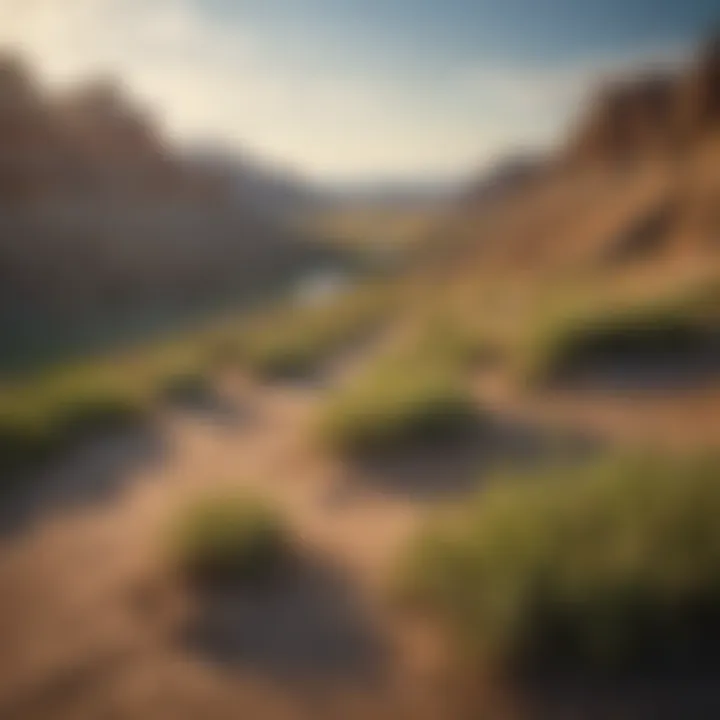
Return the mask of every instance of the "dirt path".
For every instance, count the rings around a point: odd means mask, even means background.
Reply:
[[[598,395],[523,397],[498,376],[485,375],[476,381],[478,396],[493,416],[474,435],[452,445],[386,461],[347,466],[317,450],[310,431],[324,391],[320,386],[258,386],[240,378],[228,378],[219,385],[217,402],[203,408],[167,410],[145,427],[119,435],[89,441],[26,481],[30,492],[5,507],[0,522],[0,718],[24,720],[123,718],[255,718],[262,720],[311,718],[457,720],[477,714],[469,695],[449,680],[442,643],[433,631],[399,615],[387,598],[387,586],[398,553],[424,515],[440,504],[464,498],[495,467],[595,451],[608,442],[666,442],[704,431],[717,443],[716,410],[720,405],[720,393],[685,394],[684,399]],[[303,545],[304,566],[280,588],[266,594],[189,599],[167,575],[163,544],[164,529],[177,507],[212,488],[248,488],[267,495],[285,511]],[[492,718],[509,717],[496,710]]]
[[[429,494],[389,481],[412,472],[412,467],[347,469],[313,449],[307,434],[322,390],[307,387],[258,387],[236,380],[221,388],[222,403],[213,408],[167,412],[146,428],[116,437],[96,440],[76,449],[31,482],[36,490],[8,513],[0,548],[0,718],[64,718],[268,718],[462,718],[453,694],[442,688],[441,652],[434,636],[415,626],[410,632],[388,608],[384,588],[393,558],[428,507]],[[197,493],[220,486],[247,487],[267,495],[284,508],[303,543],[308,565],[281,590],[264,596],[215,598],[191,603],[164,577],[161,532],[175,508]]]
[[[585,386],[528,391],[521,390],[505,372],[491,372],[478,375],[473,386],[479,401],[491,411],[499,413],[519,423],[539,424],[548,429],[554,428],[561,431],[571,428],[579,429],[599,443],[652,450],[691,450],[720,447],[720,385],[698,383],[676,388],[626,386],[610,388],[589,384]]]

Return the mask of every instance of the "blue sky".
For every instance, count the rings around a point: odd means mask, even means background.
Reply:
[[[325,44],[338,40],[365,59],[368,44],[379,47],[384,58],[402,58],[416,62],[432,50],[433,62],[448,63],[481,57],[538,60],[563,59],[583,54],[632,47],[638,43],[673,42],[679,39],[694,39],[713,19],[720,20],[720,4],[715,0],[563,0],[262,0],[195,0],[198,5],[221,16],[255,24],[267,31],[302,40],[312,38]]]
[[[100,72],[120,76],[182,142],[211,139],[265,155],[320,179],[407,178],[463,174],[514,148],[551,143],[578,112],[586,89],[603,76],[625,72],[639,64],[675,62],[720,18],[720,0],[443,0],[0,0],[0,42],[17,46],[33,60],[49,80],[63,85]]]

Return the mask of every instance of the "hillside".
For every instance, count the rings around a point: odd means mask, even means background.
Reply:
[[[181,151],[120,84],[103,79],[58,95],[46,90],[18,58],[7,55],[0,60],[0,201],[3,242],[0,248],[0,322],[4,357],[47,351],[54,345],[89,342],[89,338],[202,310],[206,306],[266,293],[314,259],[318,252],[311,242],[286,228],[263,208],[257,169],[237,170],[232,176]]]
[[[720,225],[720,41],[709,42],[686,69],[678,73],[644,74],[603,86],[567,141],[543,160],[512,159],[471,188],[446,227],[447,243],[460,250],[450,256],[460,273],[494,275],[499,269],[514,275],[574,277],[577,272],[638,271],[638,267],[692,265],[707,268],[718,263]]]

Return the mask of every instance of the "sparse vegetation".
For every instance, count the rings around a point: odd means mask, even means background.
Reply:
[[[212,387],[211,380],[207,372],[199,370],[190,370],[184,372],[180,371],[170,376],[162,382],[161,394],[168,400],[182,403],[189,402],[197,402],[209,397],[212,391]]]
[[[0,416],[0,469],[8,471],[31,462],[43,459],[52,450],[57,439],[52,431],[48,422],[35,411],[25,408],[3,405]]]
[[[428,441],[456,433],[470,426],[477,418],[477,407],[456,370],[443,363],[412,357],[408,358],[392,358],[382,361],[349,386],[331,397],[320,420],[320,433],[326,443],[336,449],[349,454],[382,451],[416,441]]]
[[[408,360],[413,359],[417,362],[442,364],[449,368],[454,368],[459,373],[498,357],[498,348],[477,328],[473,327],[471,322],[455,313],[444,312],[430,317],[420,330],[419,334],[410,345],[406,354]]]
[[[189,582],[203,585],[228,582],[254,584],[268,580],[288,557],[290,550],[289,534],[281,517],[263,501],[250,496],[216,494],[202,498],[185,508],[172,528],[171,552],[177,569]]]
[[[426,529],[414,544],[403,573],[404,590],[442,615],[471,653],[479,653],[512,670],[545,667],[604,670],[672,665],[682,666],[715,657],[720,632],[720,488],[720,463],[716,457],[674,458],[625,457],[538,476],[507,479],[482,495],[474,504]]]
[[[133,377],[125,376],[109,367],[88,368],[59,371],[21,385],[2,388],[0,392],[0,468],[9,469],[43,457],[53,449],[87,432],[117,427],[135,421],[147,411],[147,395]]]
[[[375,287],[354,291],[333,305],[302,308],[286,307],[273,311],[263,310],[241,322],[236,319],[180,337],[106,358],[90,360],[78,365],[54,368],[0,384],[0,467],[7,470],[40,458],[80,434],[137,419],[148,413],[158,399],[193,400],[208,393],[211,373],[222,363],[244,364],[263,376],[271,377],[300,375],[310,372],[324,359],[376,328],[388,309],[389,291]]]
[[[262,315],[243,332],[238,344],[239,359],[257,375],[268,378],[294,377],[307,375],[316,370],[320,364],[331,356],[363,338],[380,324],[388,310],[390,298],[388,289],[371,287],[354,291],[333,302],[319,306],[283,308],[276,312]]]
[[[98,359],[74,366],[60,367],[0,385],[0,467],[7,470],[41,458],[71,440],[89,432],[112,428],[138,420],[147,414],[160,396],[177,391],[191,379],[196,383],[207,375],[208,368],[205,364],[200,343],[189,342],[185,345],[169,344],[140,350],[110,359]]]
[[[680,357],[709,350],[717,346],[720,339],[720,294],[715,283],[689,293],[647,301],[601,308],[584,309],[553,316],[540,323],[521,350],[521,365],[523,377],[534,382],[548,381],[589,363],[642,359],[651,362],[660,358]]]

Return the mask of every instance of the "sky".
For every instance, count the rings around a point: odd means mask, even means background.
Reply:
[[[0,45],[18,48],[37,68],[41,77],[59,88],[97,75],[119,77],[180,143],[212,142],[257,154],[323,181],[454,177],[478,169],[509,152],[552,144],[576,117],[589,88],[601,78],[651,64],[677,64],[720,17],[720,0],[333,0],[0,0]]]

